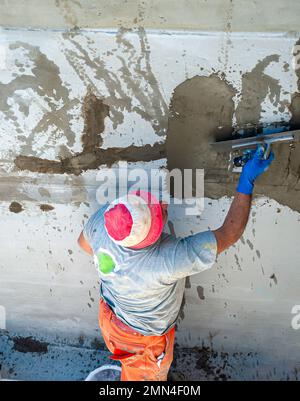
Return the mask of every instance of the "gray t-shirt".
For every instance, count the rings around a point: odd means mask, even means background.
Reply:
[[[126,324],[137,331],[145,335],[162,335],[175,325],[183,297],[186,277],[203,271],[211,267],[215,261],[217,250],[216,239],[212,231],[202,232],[182,239],[163,233],[159,241],[153,245],[140,250],[134,250],[117,245],[108,236],[105,229],[103,215],[108,205],[106,205],[93,214],[85,226],[83,232],[85,238],[93,250],[95,264],[100,277],[100,295],[110,306],[116,315]]]

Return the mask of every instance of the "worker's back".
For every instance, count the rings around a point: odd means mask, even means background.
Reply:
[[[84,229],[84,235],[93,250],[95,263],[100,277],[100,294],[109,305],[117,316],[126,324],[145,335],[159,335],[167,331],[176,321],[182,300],[186,276],[197,273],[211,267],[215,260],[216,254],[216,242],[214,234],[209,231],[191,236],[184,239],[179,239],[164,233],[156,243],[143,249],[135,250],[117,245],[108,235],[104,226],[104,213],[107,206],[103,206],[91,217]]]

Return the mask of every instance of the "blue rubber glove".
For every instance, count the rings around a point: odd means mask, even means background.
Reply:
[[[270,154],[267,160],[263,159],[264,154],[265,150],[263,146],[259,146],[254,154],[253,158],[248,161],[243,168],[239,181],[237,188],[237,192],[243,193],[248,195],[252,194],[254,186],[254,182],[257,177],[268,169],[274,158],[274,153],[270,151]]]

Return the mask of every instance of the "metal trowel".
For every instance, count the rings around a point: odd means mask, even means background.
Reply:
[[[242,167],[248,160],[252,158],[255,151],[258,146],[264,146],[264,158],[267,159],[270,153],[272,144],[280,142],[300,142],[300,130],[292,130],[287,126],[279,123],[275,124],[262,126],[255,126],[249,125],[244,128],[236,129],[230,139],[215,142],[211,144],[215,150],[220,153],[227,152],[236,151],[240,154],[232,160],[235,167]]]

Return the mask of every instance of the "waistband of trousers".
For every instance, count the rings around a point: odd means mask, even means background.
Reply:
[[[110,318],[111,322],[117,326],[120,329],[125,332],[129,334],[132,334],[138,336],[142,336],[144,335],[136,331],[129,326],[127,325],[118,318],[115,314],[111,308],[103,298],[102,299],[101,297],[100,302],[104,302],[103,303],[104,310],[110,314]]]

